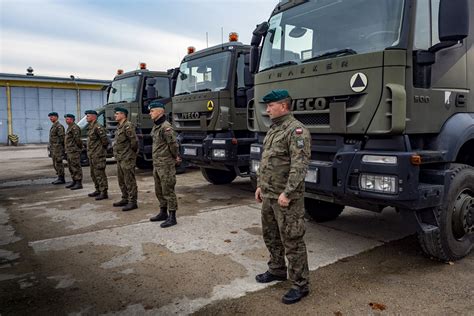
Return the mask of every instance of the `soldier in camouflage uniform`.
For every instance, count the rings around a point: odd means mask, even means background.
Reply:
[[[85,112],[88,125],[88,131],[87,152],[90,165],[90,173],[95,186],[95,191],[89,194],[90,197],[95,197],[95,200],[102,200],[108,198],[108,183],[105,170],[106,166],[106,160],[108,141],[105,128],[97,122],[97,112],[93,110],[87,110]]]
[[[266,111],[272,120],[272,124],[264,140],[262,158],[257,175],[257,188],[254,196],[259,203],[263,202],[262,209],[262,225],[264,241],[270,253],[269,268],[267,272],[257,275],[256,280],[261,283],[271,282],[277,280],[286,280],[288,274],[293,286],[282,298],[283,303],[288,304],[296,303],[309,293],[308,282],[309,273],[306,248],[303,238],[305,232],[304,219],[304,181],[308,166],[311,153],[311,139],[309,131],[290,114],[291,98],[286,90],[273,90],[263,98],[263,102],[268,103]],[[288,270],[285,261],[285,253],[288,260]]]
[[[67,156],[68,168],[70,172],[71,177],[73,181],[69,184],[65,187],[73,190],[82,189],[82,169],[80,161],[80,157],[82,150],[83,144],[81,138],[81,130],[75,122],[75,116],[72,114],[67,114],[64,116],[68,127],[66,132],[65,141],[65,147]]]
[[[122,196],[121,201],[112,204],[115,207],[123,206],[122,211],[129,211],[137,208],[137,186],[135,176],[135,170],[138,146],[137,138],[133,124],[127,119],[128,115],[128,109],[117,107],[115,110],[115,119],[119,124],[115,132],[114,146],[113,147],[114,155],[117,161],[118,181]]]
[[[166,119],[164,105],[157,101],[152,101],[149,106],[150,112],[150,116],[154,121],[154,126],[151,133],[153,140],[153,172],[155,183],[155,193],[160,203],[160,213],[149,220],[152,221],[165,221],[159,225],[163,228],[169,227],[177,224],[176,220],[177,200],[174,189],[176,182],[176,164],[180,164],[179,147],[177,142],[175,133],[171,125]]]
[[[47,115],[52,123],[53,123],[50,130],[49,142],[50,150],[51,158],[52,156],[53,166],[57,175],[57,179],[51,183],[53,184],[65,184],[63,158],[64,160],[64,146],[65,130],[63,126],[59,123],[58,116],[58,112],[52,112]]]

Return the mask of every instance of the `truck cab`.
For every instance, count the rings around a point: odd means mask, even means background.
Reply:
[[[136,127],[136,131],[139,142],[139,150],[137,160],[137,167],[142,168],[149,168],[152,164],[152,140],[150,133],[153,126],[153,122],[149,116],[148,104],[153,100],[157,100],[166,105],[165,112],[169,116],[171,112],[171,98],[174,87],[172,76],[173,69],[166,72],[158,71],[151,71],[146,68],[146,64],[141,63],[139,70],[132,71],[124,73],[121,69],[111,84],[107,103],[105,106],[106,124],[108,132],[113,142],[114,134],[117,124],[114,117],[116,107],[121,107],[125,108],[129,111],[128,120],[132,122]]]
[[[192,48],[182,61],[178,73],[175,93],[172,99],[173,103],[173,122],[180,144],[180,152],[182,159],[192,165],[200,167],[203,175],[212,184],[223,184],[232,182],[237,176],[249,176],[249,166],[250,144],[255,142],[255,133],[248,131],[246,120],[246,109],[247,103],[252,97],[253,79],[249,71],[249,57],[250,47],[235,40],[195,52]]]
[[[474,38],[474,0],[395,0],[391,1],[365,0],[313,1],[292,0],[280,2],[275,8],[270,19],[257,27],[252,40],[251,69],[255,73],[255,97],[248,105],[248,127],[258,133],[258,142],[251,146],[251,171],[254,178],[258,171],[263,139],[271,123],[261,99],[271,89],[287,89],[292,97],[292,113],[311,131],[312,141],[311,160],[305,182],[305,209],[316,221],[335,220],[347,205],[378,212],[390,206],[396,208],[417,231],[421,247],[427,255],[445,261],[461,259],[471,251],[474,241],[474,107],[470,92],[473,88],[474,55],[472,46]]]

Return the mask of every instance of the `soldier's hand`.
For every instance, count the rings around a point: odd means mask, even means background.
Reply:
[[[255,199],[258,203],[262,203],[262,198],[261,191],[260,187],[258,187],[255,192]]]
[[[287,198],[285,194],[286,193],[281,193],[278,199],[278,204],[282,207],[288,207],[290,202],[290,199]]]
[[[181,164],[182,160],[182,158],[178,156],[176,158],[176,165],[179,166]]]

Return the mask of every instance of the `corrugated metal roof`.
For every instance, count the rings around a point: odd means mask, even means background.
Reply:
[[[112,81],[108,80],[86,79],[79,78],[63,77],[40,76],[34,75],[9,74],[8,73],[0,73],[0,80],[11,81],[34,81],[52,83],[70,83],[85,84],[107,85]]]

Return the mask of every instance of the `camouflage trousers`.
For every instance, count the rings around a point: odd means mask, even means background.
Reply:
[[[107,176],[105,171],[106,165],[106,157],[97,157],[93,158],[89,157],[90,167],[90,174],[95,186],[95,190],[100,192],[104,192],[108,190],[108,183]]]
[[[177,198],[175,193],[176,175],[176,169],[174,164],[163,164],[161,165],[154,165],[153,172],[154,179],[155,185],[155,192],[156,196],[160,203],[160,207],[166,207],[170,211],[176,211],[178,206],[177,203]]]
[[[55,170],[58,177],[64,177],[65,173],[64,170],[64,166],[63,162],[64,154],[62,151],[59,151],[55,152],[51,152],[52,162],[53,160],[53,166]]]
[[[80,161],[80,152],[68,152],[67,155],[68,168],[72,179],[74,181],[82,181],[83,176],[82,173],[82,169]]]
[[[127,200],[130,202],[135,203],[137,202],[137,185],[135,175],[135,160],[121,160],[123,161],[117,161],[118,181],[122,196],[122,199]]]
[[[291,200],[289,206],[285,208],[279,206],[277,199],[267,198],[264,197],[262,208],[262,225],[264,241],[270,253],[270,259],[268,263],[269,272],[275,275],[282,276],[287,276],[287,269],[285,261],[285,253],[288,260],[288,277],[293,283],[293,288],[307,288],[309,280],[309,273],[306,246],[303,238],[305,233],[304,214],[304,200],[302,197],[297,199]]]

